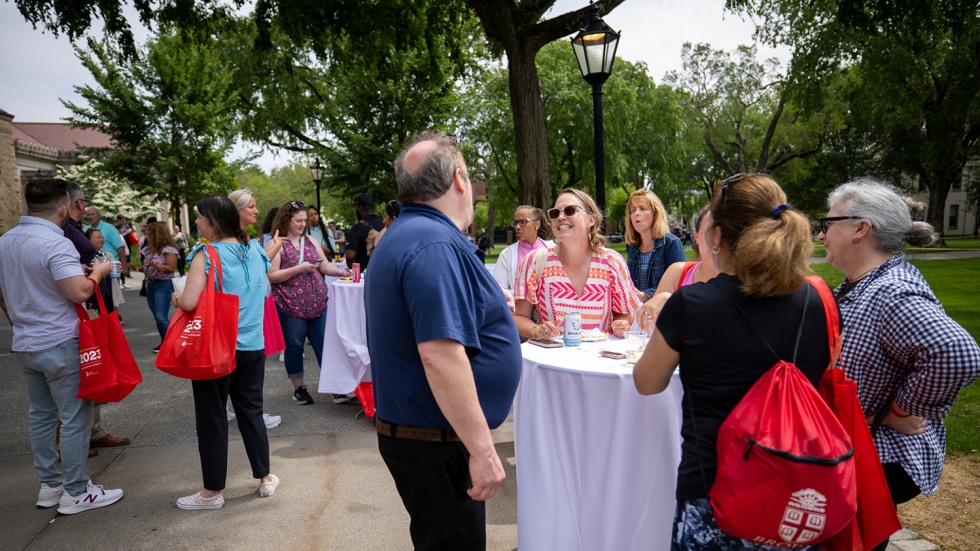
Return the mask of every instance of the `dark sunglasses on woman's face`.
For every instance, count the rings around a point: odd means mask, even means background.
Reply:
[[[584,208],[578,205],[570,205],[561,209],[557,208],[553,208],[548,211],[549,218],[553,220],[558,219],[563,212],[566,217],[571,217],[575,215],[578,210],[584,210]]]
[[[516,228],[518,226],[523,226],[527,224],[532,221],[529,219],[518,219],[513,221],[512,222],[512,226]]]

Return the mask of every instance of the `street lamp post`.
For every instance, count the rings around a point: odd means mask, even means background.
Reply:
[[[571,41],[583,78],[593,87],[595,168],[596,172],[596,200],[600,210],[604,215],[606,207],[604,177],[604,146],[602,108],[602,85],[611,74],[620,34],[612,30],[599,16],[599,7],[590,1],[590,18],[586,25]]]
[[[320,187],[324,171],[324,167],[320,163],[319,159],[316,157],[314,164],[309,167],[311,171],[313,180],[315,181],[317,213],[322,216],[320,194]]]

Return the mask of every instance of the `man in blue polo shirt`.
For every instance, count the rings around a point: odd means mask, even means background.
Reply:
[[[505,420],[511,407],[521,372],[520,340],[505,297],[477,255],[477,249],[461,231],[473,222],[472,188],[464,160],[454,140],[442,135],[424,132],[394,162],[402,211],[372,255],[370,274],[365,285],[368,343],[373,373],[380,450],[411,519],[410,531],[415,549],[484,549],[486,545],[485,501],[494,495],[506,477],[490,432]]]

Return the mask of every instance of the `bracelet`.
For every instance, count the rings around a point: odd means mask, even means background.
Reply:
[[[897,417],[902,418],[906,418],[912,415],[909,413],[902,413],[898,410],[894,401],[890,402],[890,412]]]

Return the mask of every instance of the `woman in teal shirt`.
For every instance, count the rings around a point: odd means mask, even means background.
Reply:
[[[198,201],[196,222],[201,236],[207,239],[220,257],[223,292],[239,296],[239,316],[235,370],[227,376],[212,380],[192,381],[199,452],[203,476],[203,489],[195,494],[177,499],[177,507],[189,510],[216,509],[225,505],[222,493],[226,482],[228,446],[228,422],[225,409],[228,397],[232,397],[239,427],[254,477],[260,480],[259,496],[266,497],[272,496],[279,484],[279,478],[270,472],[269,445],[266,427],[262,416],[263,408],[264,365],[263,304],[267,289],[267,274],[270,264],[266,254],[255,241],[249,241],[241,227],[238,210],[232,201],[221,195],[210,195]],[[189,256],[191,266],[183,294],[177,296],[177,306],[185,310],[194,310],[205,287],[210,284],[213,267],[201,250],[204,245],[198,245]]]

